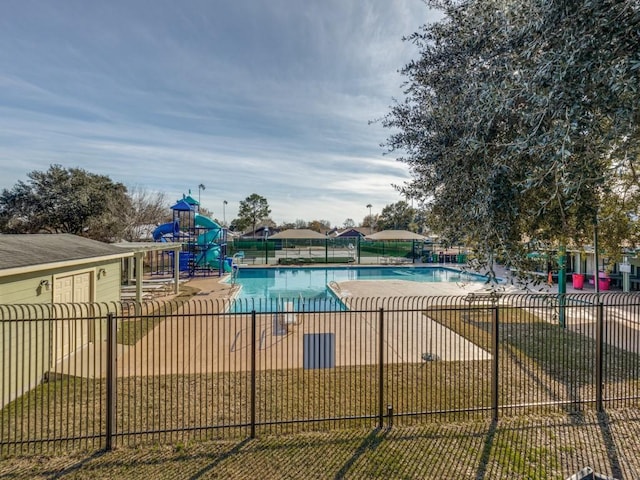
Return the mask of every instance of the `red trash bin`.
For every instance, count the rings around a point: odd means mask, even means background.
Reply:
[[[572,273],[572,278],[573,288],[582,290],[584,286],[584,280],[585,276],[584,274],[574,273],[573,275]]]
[[[599,271],[598,274],[598,285],[599,291],[606,291],[610,289],[610,279],[607,274],[607,273],[603,271]]]
[[[598,284],[600,292],[601,291],[605,291],[609,290],[610,286],[610,278],[602,278],[602,277],[598,279]]]

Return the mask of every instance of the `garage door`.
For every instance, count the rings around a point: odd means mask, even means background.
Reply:
[[[65,320],[61,319],[75,316],[82,311],[77,308],[67,308],[62,306],[57,309],[58,314],[54,334],[54,357],[56,362],[60,360],[89,342],[91,323],[87,320],[75,319]],[[55,278],[53,293],[53,301],[57,304],[63,304],[91,302],[91,286],[92,272],[78,274]]]

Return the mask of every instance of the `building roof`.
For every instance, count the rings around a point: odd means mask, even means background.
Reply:
[[[410,231],[404,230],[384,230],[371,235],[367,235],[365,238],[369,240],[402,240],[406,241],[411,240],[425,240],[424,236]]]
[[[121,252],[123,250],[133,252],[164,251],[168,251],[180,249],[182,248],[182,243],[178,242],[132,242],[122,241],[111,245],[118,248]]]
[[[23,270],[35,270],[27,267],[45,266],[45,268],[53,268],[59,264],[78,264],[84,261],[106,260],[112,258],[130,257],[132,253],[105,243],[69,234],[0,234],[0,275],[19,273]]]
[[[272,227],[268,225],[263,225],[258,227],[254,230],[242,233],[241,236],[242,239],[248,239],[265,236],[264,235],[265,230],[268,230],[270,234],[274,234],[280,232],[280,229],[276,227]],[[271,235],[268,237],[271,238]]]
[[[309,229],[288,229],[276,234],[270,236],[269,239],[324,239],[327,237],[325,235]]]
[[[370,231],[369,227],[363,227],[359,228],[353,227],[354,228],[349,228],[337,233],[336,237],[363,237],[369,233]],[[365,231],[366,228],[366,233]]]

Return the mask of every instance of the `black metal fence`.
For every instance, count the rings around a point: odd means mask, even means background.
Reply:
[[[240,263],[257,264],[274,264],[285,265],[341,263],[371,264],[390,263],[443,263],[462,264],[467,262],[467,247],[428,243],[416,240],[410,241],[391,240],[377,241],[365,240],[359,237],[329,237],[322,239],[274,239],[236,240],[227,244],[227,255],[241,254]]]
[[[101,448],[146,442],[179,442],[194,438],[239,438],[271,433],[404,424],[475,417],[497,418],[517,412],[541,413],[638,405],[640,369],[640,296],[634,294],[582,295],[517,295],[471,294],[461,297],[340,299],[345,308],[320,312],[313,301],[298,299],[239,307],[227,302],[193,300],[183,303],[0,306],[0,356],[2,360],[0,390],[0,453],[57,448]]]

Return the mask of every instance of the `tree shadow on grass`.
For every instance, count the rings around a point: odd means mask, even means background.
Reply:
[[[375,450],[383,441],[388,433],[388,429],[384,429],[376,428],[367,435],[363,440],[354,453],[344,464],[336,474],[334,478],[337,479],[341,479],[345,477],[353,466],[366,452]]]
[[[96,452],[89,456],[83,458],[74,464],[68,467],[61,471],[55,473],[49,478],[56,479],[63,478],[72,475],[86,467],[89,463],[97,460],[104,456],[107,452],[104,450]]]
[[[519,391],[512,389],[503,391],[503,395],[513,394],[513,399],[507,403],[535,404],[556,403],[564,404],[563,409],[572,414],[581,409],[583,403],[595,401],[595,371],[596,353],[595,326],[592,322],[571,324],[569,328],[562,328],[556,323],[545,321],[524,309],[505,307],[500,309],[499,351],[506,364],[501,363],[502,371],[506,368],[512,382],[532,387]],[[610,384],[617,382],[632,388],[637,379],[637,371],[640,365],[640,355],[630,347],[638,342],[620,342],[623,338],[637,339],[637,333],[630,335],[631,329],[609,321],[606,331],[605,358],[605,383]],[[429,316],[482,348],[491,350],[492,310],[476,308],[472,310],[432,311]]]
[[[241,453],[242,449],[252,440],[246,439],[241,441],[235,445],[230,449],[220,454],[216,455],[213,461],[187,478],[194,480],[201,478],[206,474],[214,469],[222,462],[228,459]]]
[[[117,449],[111,452],[81,453],[63,457],[10,458],[0,471],[3,478],[205,478],[471,478],[483,480],[497,478],[565,478],[588,465],[598,472],[618,478],[638,478],[633,475],[639,464],[634,455],[638,448],[640,421],[635,410],[629,416],[614,413],[599,416],[586,414],[583,420],[576,422],[566,416],[506,418],[497,423],[486,419],[475,422],[439,422],[380,430],[336,430],[324,433],[302,433],[287,435],[271,435],[252,440],[190,442],[184,445],[162,446],[156,445]]]
[[[499,422],[495,421],[492,421],[488,430],[485,438],[482,452],[479,460],[475,478],[478,480],[482,480],[485,478],[487,471],[487,466],[489,462],[497,427]]]
[[[622,479],[623,475],[617,446],[611,428],[611,420],[607,412],[598,412],[598,425],[602,438],[602,442],[606,448],[607,456],[613,477],[617,479]]]

